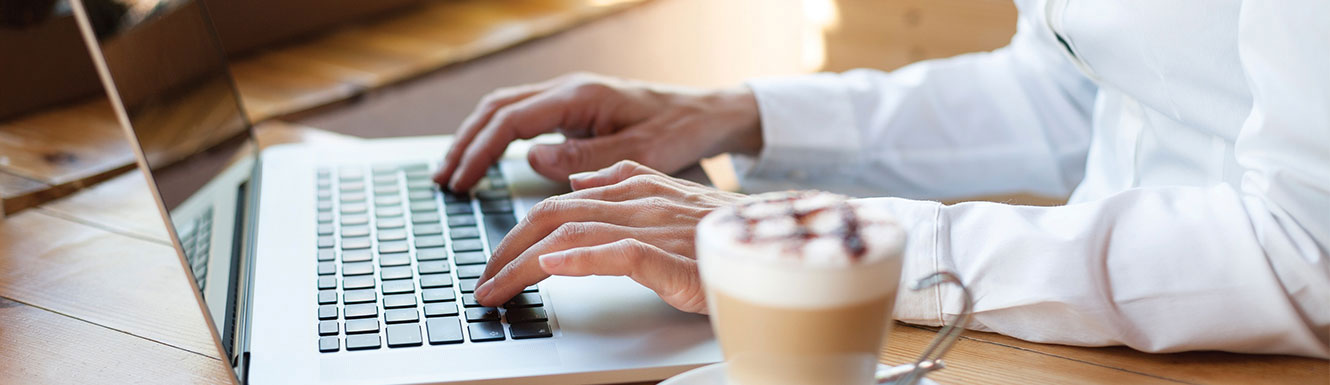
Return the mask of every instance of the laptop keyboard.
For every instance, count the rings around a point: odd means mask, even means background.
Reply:
[[[193,220],[183,224],[177,231],[186,258],[196,279],[200,292],[206,288],[206,279],[208,264],[210,257],[213,216],[213,209],[209,206],[205,211],[196,216]]]
[[[510,194],[498,167],[492,167],[474,196],[441,192],[431,179],[432,174],[426,163],[365,167],[324,168],[317,171],[317,249],[319,350],[324,353],[376,349],[552,337],[552,332],[538,287],[531,286],[500,308],[479,306],[472,295],[478,278],[484,270],[491,251],[516,223]]]

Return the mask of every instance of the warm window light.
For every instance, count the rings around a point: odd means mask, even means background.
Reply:
[[[801,65],[805,71],[817,71],[822,69],[826,62],[825,32],[832,30],[838,25],[839,18],[837,4],[832,0],[803,0],[803,10],[805,25],[803,35]]]

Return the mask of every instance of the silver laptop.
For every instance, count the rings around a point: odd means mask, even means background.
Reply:
[[[74,9],[107,92],[148,176],[180,258],[217,343],[218,351],[232,367],[240,384],[333,383],[606,383],[654,380],[721,359],[706,317],[677,311],[662,302],[653,292],[621,277],[552,278],[530,288],[501,308],[478,307],[470,293],[498,241],[540,200],[567,187],[539,178],[524,161],[529,143],[515,143],[475,191],[465,194],[445,194],[429,180],[450,136],[358,141],[343,145],[292,144],[258,149],[203,5],[194,0],[128,1],[85,7],[75,1]]]

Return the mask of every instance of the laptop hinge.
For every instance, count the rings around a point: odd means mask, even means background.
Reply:
[[[243,384],[248,384],[248,372],[250,361],[250,339],[251,331],[250,324],[252,317],[253,282],[256,251],[256,242],[261,182],[262,159],[257,155],[244,197],[245,201],[242,220],[245,225],[241,232],[243,241],[242,268],[242,274],[238,290],[236,294],[239,305],[234,333],[236,337],[236,345],[233,353],[232,362],[238,380]]]

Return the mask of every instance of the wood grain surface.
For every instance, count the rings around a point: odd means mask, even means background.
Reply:
[[[250,121],[259,122],[342,102],[368,90],[419,76],[451,64],[479,57],[613,13],[645,0],[463,0],[459,1],[431,1],[389,17],[372,20],[298,42],[270,48],[232,62],[232,71]],[[61,197],[129,170],[134,160],[123,132],[104,97],[99,96],[93,100],[34,112],[0,123],[0,208],[8,214]]]

